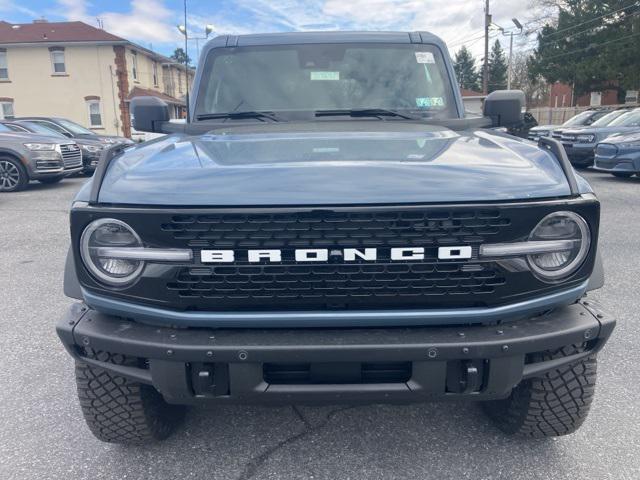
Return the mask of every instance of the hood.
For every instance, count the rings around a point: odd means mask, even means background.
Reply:
[[[636,131],[632,133],[622,134],[611,136],[606,138],[603,142],[616,145],[621,144],[630,144],[632,143],[640,145],[640,130],[636,130]]]
[[[529,130],[532,131],[551,131],[558,128],[560,126],[558,125],[540,125],[533,127]]]
[[[103,142],[98,139],[86,138],[74,138],[75,141],[80,145],[84,145],[99,146],[104,147],[105,145]]]
[[[0,143],[4,137],[9,141],[17,141],[27,143],[40,143],[63,144],[67,144],[76,143],[73,139],[57,137],[58,136],[52,136],[42,135],[24,132],[2,132],[0,135]]]
[[[104,144],[112,144],[129,143],[133,143],[131,140],[125,137],[104,135],[92,134],[79,134],[74,137],[80,140],[92,140],[99,143]]]
[[[627,133],[637,131],[640,129],[637,127],[613,126],[604,126],[602,127],[585,127],[579,128],[563,129],[562,133],[565,135],[580,134],[594,134],[598,136],[598,138],[605,138],[608,136],[620,133]]]
[[[378,131],[298,131],[289,124],[283,126],[297,133],[279,132],[209,134],[200,136],[169,135],[129,149],[113,161],[104,178],[98,198],[100,202],[120,204],[193,206],[310,205],[430,203],[512,200],[557,197],[570,195],[567,181],[556,159],[548,152],[527,141],[483,130],[461,133],[439,127],[414,124],[412,130],[387,131],[390,125],[402,122],[377,122]]]

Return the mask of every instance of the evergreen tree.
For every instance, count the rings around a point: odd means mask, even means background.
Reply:
[[[538,45],[534,53],[530,66],[530,77],[541,76],[550,83],[558,81],[574,86],[576,97],[591,91],[600,91],[611,88],[618,89],[619,99],[624,99],[625,89],[640,89],[640,57],[637,53],[640,48],[640,3],[627,0],[574,0],[557,4],[558,12],[556,21],[543,27],[538,36]]]
[[[475,61],[470,51],[464,45],[456,54],[454,61],[454,68],[458,82],[461,88],[477,91],[480,90],[479,81],[479,76],[475,65]]]
[[[489,72],[488,89],[489,93],[490,93],[496,90],[502,90],[507,88],[508,64],[503,50],[499,41],[500,40],[496,40],[491,50],[489,57],[489,64],[488,68]]]
[[[177,63],[184,65],[185,63],[190,66],[191,64],[191,59],[185,52],[183,48],[176,48],[173,54],[170,58],[173,60]]]

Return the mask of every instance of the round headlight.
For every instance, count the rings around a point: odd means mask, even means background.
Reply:
[[[556,281],[564,279],[577,271],[587,256],[590,245],[590,231],[587,222],[576,213],[566,211],[553,213],[547,216],[535,227],[530,236],[530,241],[564,241],[565,247],[548,253],[532,254],[527,257],[531,269],[542,279],[546,281]]]
[[[106,218],[94,221],[87,226],[81,235],[80,248],[82,260],[91,273],[100,281],[111,285],[118,286],[129,284],[139,276],[144,267],[144,262],[139,260],[133,260],[104,256],[110,247],[143,247],[140,238],[130,226],[119,220]]]

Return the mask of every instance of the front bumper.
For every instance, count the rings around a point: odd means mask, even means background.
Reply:
[[[74,304],[58,323],[57,332],[67,350],[75,359],[155,387],[169,403],[182,404],[217,403],[277,403],[412,402],[439,399],[458,399],[485,400],[503,398],[521,381],[596,353],[607,341],[615,325],[615,320],[606,315],[596,303],[582,301],[536,317],[500,326],[487,325],[395,328],[237,329],[174,328],[151,326],[100,313],[80,303]],[[536,353],[584,343],[585,352],[568,357],[542,361]],[[124,355],[138,358],[137,367],[96,360],[96,352],[109,352],[112,360]]]
[[[96,169],[101,156],[101,152],[96,153],[83,151],[83,169],[82,169],[84,173],[93,173]]]
[[[568,143],[562,142],[568,157],[572,164],[580,166],[590,166],[593,164],[594,156],[594,151],[597,144],[588,144]]]
[[[595,169],[597,170],[610,172],[631,173],[640,173],[640,155],[636,154],[630,157],[621,156],[611,157],[607,157],[596,155],[595,158]]]

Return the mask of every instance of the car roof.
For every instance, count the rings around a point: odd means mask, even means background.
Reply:
[[[326,31],[312,32],[288,32],[266,33],[248,34],[235,36],[231,35],[216,37],[211,41],[219,44],[221,39],[226,39],[226,46],[245,46],[298,44],[329,43],[431,43],[442,44],[442,39],[428,32],[401,32],[393,31],[383,32],[361,31]]]

